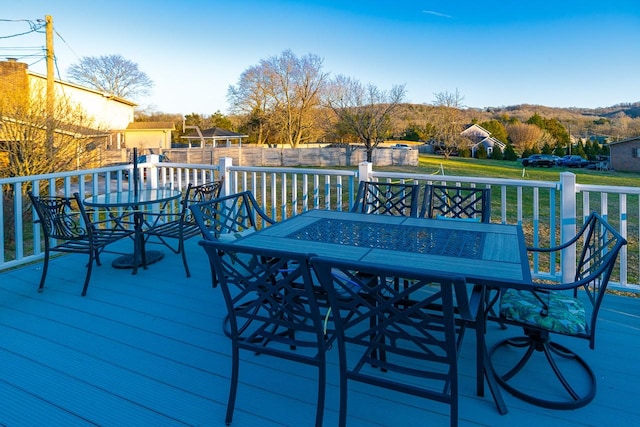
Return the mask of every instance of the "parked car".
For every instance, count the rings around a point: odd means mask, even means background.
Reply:
[[[407,144],[401,144],[399,143],[392,146],[392,149],[411,149],[409,145]]]
[[[562,157],[559,163],[560,166],[569,167],[575,167],[580,168],[587,167],[590,162],[582,157],[578,155],[566,155]]]
[[[537,166],[542,167],[542,166],[549,167],[556,165],[556,161],[552,155],[542,154],[534,154],[526,158],[522,159],[522,165],[526,167],[528,166],[535,167]]]

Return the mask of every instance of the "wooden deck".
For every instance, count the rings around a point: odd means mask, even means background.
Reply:
[[[211,287],[209,266],[195,238],[186,243],[193,277],[186,279],[180,257],[165,250],[165,259],[132,277],[130,270],[113,269],[109,263],[116,255],[103,254],[103,266],[95,268],[86,298],[79,296],[85,272],[85,258],[74,254],[52,260],[45,292],[36,293],[41,263],[0,274],[0,425],[99,425],[103,426],[142,425],[164,426],[183,425],[223,426],[229,381],[230,343],[221,330],[224,307],[219,290]],[[588,349],[586,340],[566,341],[587,359],[598,375],[598,394],[590,406],[574,411],[545,410],[504,395],[510,413],[499,415],[490,396],[475,396],[475,346],[473,332],[466,335],[461,357],[460,398],[460,426],[589,426],[640,425],[640,299],[608,295],[601,314],[595,352]],[[242,353],[241,379],[233,426],[305,426],[313,423],[315,407],[315,369],[286,361]],[[349,400],[349,426],[389,426],[448,425],[448,406],[363,385],[351,384]],[[336,351],[329,356],[327,405],[325,411],[325,426],[338,425],[338,375]],[[490,344],[503,337],[518,334],[517,329],[504,332],[490,324],[487,340]]]

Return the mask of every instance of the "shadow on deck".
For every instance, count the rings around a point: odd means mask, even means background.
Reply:
[[[94,269],[87,297],[79,296],[85,271],[83,256],[72,255],[53,259],[44,293],[36,293],[42,264],[36,264],[0,274],[0,425],[206,425],[223,426],[229,381],[230,343],[222,333],[221,324],[225,309],[218,289],[211,289],[209,266],[196,238],[186,242],[193,277],[186,279],[180,257],[165,250],[165,259],[133,276],[130,270],[113,269],[110,264],[116,255],[104,253],[102,266]],[[589,350],[587,341],[571,340],[566,343],[584,356],[598,374],[598,393],[592,404],[575,411],[551,411],[526,404],[505,393],[509,414],[500,416],[490,396],[475,396],[475,345],[473,332],[466,335],[460,363],[460,426],[575,426],[640,425],[637,397],[640,392],[640,299],[608,295],[601,310],[595,351]],[[246,354],[242,353],[239,392],[233,426],[312,425],[315,411],[315,369],[264,356]],[[377,426],[448,425],[448,407],[438,403],[352,382],[349,397],[349,426]],[[325,426],[338,425],[338,372],[336,351],[329,352],[327,403],[325,411]],[[518,335],[518,330],[501,331],[494,325],[489,325],[488,345],[506,336]]]

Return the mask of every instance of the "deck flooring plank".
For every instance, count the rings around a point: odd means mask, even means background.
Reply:
[[[221,330],[225,309],[219,289],[212,289],[208,261],[194,238],[187,242],[192,277],[186,279],[180,256],[165,251],[165,259],[136,274],[110,267],[114,254],[102,254],[103,266],[94,269],[87,297],[80,296],[87,258],[75,255],[53,259],[44,293],[36,293],[42,264],[35,264],[0,273],[0,415],[0,425],[114,425],[223,425],[229,385],[230,343]],[[559,339],[582,355],[598,374],[598,393],[593,403],[575,411],[555,411],[536,407],[502,392],[510,413],[499,416],[487,389],[484,397],[475,396],[475,338],[472,330],[466,334],[460,360],[460,426],[585,426],[640,425],[636,401],[640,391],[640,366],[636,356],[640,348],[640,299],[612,295],[605,298],[599,322],[595,350],[589,350],[586,340]],[[233,426],[265,426],[312,425],[315,409],[317,370],[303,365],[242,352],[239,392]],[[349,426],[448,425],[448,406],[439,403],[355,383],[349,385]],[[338,378],[337,351],[328,354],[326,425],[338,424]],[[487,337],[489,345],[505,337],[522,334],[518,329],[501,330],[490,324]],[[131,242],[121,242],[125,251]]]
[[[72,384],[64,393],[71,393],[73,388],[80,390],[94,386],[97,393],[103,393],[110,396],[112,400],[120,399],[124,402],[132,402],[148,411],[163,414],[168,419],[174,417],[192,425],[216,408],[221,413],[221,405],[211,398],[199,395],[193,390],[181,389],[163,380],[159,380],[126,367],[116,365],[104,359],[100,359],[66,346],[55,344],[34,336],[24,334],[19,331],[4,329],[4,336],[11,340],[16,351],[29,361],[33,370],[33,365],[40,365],[36,369],[53,371],[66,382]],[[174,367],[166,366],[155,375],[163,376]],[[202,372],[197,376],[206,382],[209,376]],[[171,410],[171,415],[165,412]],[[196,377],[192,373],[191,378]]]
[[[62,406],[57,406],[49,402],[44,400],[28,390],[25,390],[8,383],[4,380],[0,380],[0,407],[1,411],[0,416],[0,424],[8,426],[32,426],[43,425],[43,420],[46,420],[46,424],[51,425],[73,427],[81,427],[89,425],[89,421],[69,412]]]

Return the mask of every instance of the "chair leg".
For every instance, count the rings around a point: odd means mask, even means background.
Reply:
[[[94,253],[90,251],[89,256],[89,261],[87,267],[87,271],[82,291],[81,296],[86,296],[87,291],[90,278],[92,270],[94,258]]]
[[[316,416],[316,427],[322,427],[326,392],[326,363],[324,354],[321,354],[320,357],[318,369],[318,394]]]
[[[496,289],[488,288],[485,294],[485,307],[487,307],[487,316],[498,322],[500,329],[505,330],[507,329],[506,325],[500,320],[498,314],[495,312],[494,307],[500,296],[499,290],[496,290],[495,296],[491,299],[491,292]]]
[[[340,392],[339,423],[339,427],[346,427],[347,423],[347,393],[348,395],[346,373],[341,373],[340,378]]]
[[[594,373],[585,361],[571,350],[559,344],[550,341],[544,336],[526,336],[507,339],[499,342],[491,349],[490,354],[491,360],[499,349],[508,346],[526,349],[524,354],[516,364],[503,375],[496,373],[495,377],[499,384],[510,393],[520,399],[540,407],[565,410],[583,407],[594,399],[596,391],[596,378]],[[551,400],[526,393],[509,383],[526,365],[535,352],[542,352],[560,384],[569,396],[566,400]],[[582,395],[573,388],[557,364],[553,354],[576,362],[589,380],[588,386]]]
[[[226,425],[230,425],[232,421],[235,404],[236,397],[237,393],[238,382],[239,368],[239,351],[238,347],[234,343],[232,350],[232,363],[231,380],[229,396],[227,408],[225,421]]]
[[[49,262],[50,254],[48,250],[45,250],[44,262],[43,267],[40,283],[39,285],[38,292],[42,292],[43,290],[48,270],[48,266]]]
[[[184,247],[184,240],[180,237],[179,242],[178,251],[181,253],[184,267],[185,269],[186,277],[189,278],[191,277],[190,271],[188,265],[185,248]]]

